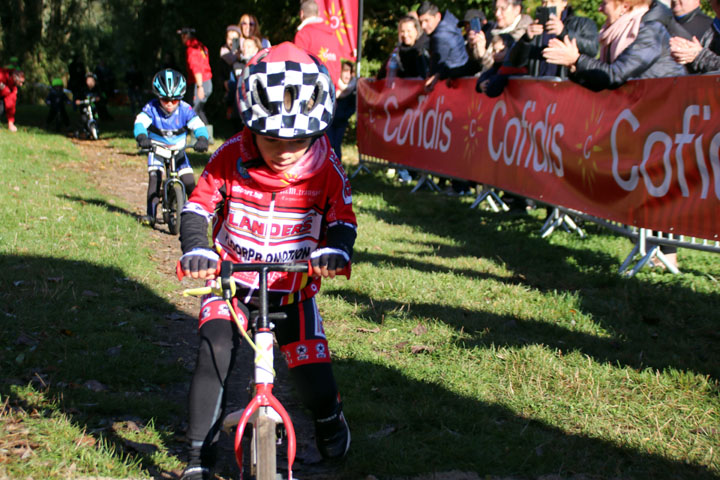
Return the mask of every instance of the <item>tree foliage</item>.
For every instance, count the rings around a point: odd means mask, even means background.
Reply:
[[[50,79],[58,76],[67,78],[67,65],[76,55],[91,71],[102,58],[120,81],[131,64],[136,65],[148,79],[170,57],[182,70],[184,60],[182,46],[176,31],[185,25],[196,28],[199,39],[209,47],[212,67],[220,62],[218,51],[224,41],[225,27],[230,24],[236,24],[243,13],[252,13],[258,17],[264,36],[274,43],[292,39],[298,22],[298,0],[247,0],[243,2],[230,2],[219,0],[207,0],[201,4],[187,0],[46,0],[5,0],[7,7],[0,9],[0,61],[4,66],[11,56],[17,56],[32,84],[49,84]],[[362,60],[370,65],[378,65],[385,59],[397,40],[397,20],[411,9],[418,8],[419,0],[407,2],[388,2],[384,0],[364,0]],[[467,8],[478,8],[493,16],[492,0],[435,0],[441,10],[448,9],[461,19]],[[570,0],[576,10],[600,23],[604,18],[596,11],[601,0]],[[540,0],[526,0],[525,9],[532,13]]]

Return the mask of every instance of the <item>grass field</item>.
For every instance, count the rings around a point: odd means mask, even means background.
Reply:
[[[541,240],[542,209],[524,217],[468,209],[471,200],[421,192],[415,194],[379,173],[358,175],[353,181],[354,202],[359,224],[352,279],[325,282],[319,301],[335,358],[335,368],[353,435],[353,447],[342,472],[345,478],[405,478],[431,472],[464,471],[490,477],[536,478],[553,474],[563,478],[581,474],[594,479],[672,479],[720,477],[720,255],[680,250],[682,276],[646,269],[630,280],[618,276],[618,266],[632,247],[630,241],[589,224],[587,240],[561,231]],[[181,432],[178,418],[184,399],[168,392],[183,392],[190,373],[163,341],[175,311],[167,297],[178,290],[176,282],[159,274],[144,243],[146,231],[124,212],[130,207],[89,186],[75,147],[66,139],[29,127],[15,135],[0,130],[0,343],[0,478],[70,478],[83,475],[148,476],[180,467],[172,446]],[[114,143],[132,149],[132,139],[106,132]]]

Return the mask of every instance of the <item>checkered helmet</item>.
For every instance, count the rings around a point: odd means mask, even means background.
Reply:
[[[324,132],[332,122],[335,106],[335,88],[327,69],[319,60],[304,50],[289,42],[285,42],[262,50],[246,65],[237,93],[239,109],[244,123],[253,133],[284,139],[298,139],[316,136]]]

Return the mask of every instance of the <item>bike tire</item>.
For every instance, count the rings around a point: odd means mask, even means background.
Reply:
[[[89,127],[90,133],[90,137],[94,140],[98,140],[99,138],[97,127],[94,123],[91,123]]]
[[[266,415],[259,415],[256,421],[255,430],[255,437],[253,440],[255,449],[255,453],[254,457],[257,463],[255,466],[256,480],[277,480],[277,470],[276,449],[277,445],[276,428],[276,424],[274,420]]]
[[[181,185],[174,183],[171,190],[168,193],[168,201],[167,205],[168,211],[168,228],[171,234],[176,235],[180,232],[181,214],[185,201],[184,191]]]

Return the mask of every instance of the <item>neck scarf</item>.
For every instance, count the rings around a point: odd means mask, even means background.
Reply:
[[[491,36],[493,36],[513,32],[521,20],[522,14],[521,12],[510,25],[504,28],[500,29],[492,29],[491,32]]]
[[[327,137],[323,135],[313,142],[300,159],[286,172],[278,173],[269,168],[261,156],[254,141],[254,137],[249,128],[244,128],[242,134],[242,141],[241,150],[243,158],[252,160],[243,162],[247,167],[247,172],[254,181],[265,191],[278,192],[292,185],[311,178],[320,170],[331,151]]]
[[[622,15],[612,24],[603,26],[599,33],[599,39],[601,46],[601,59],[608,63],[613,63],[624,50],[635,41],[641,24],[643,15],[649,10],[649,6],[639,6]]]

